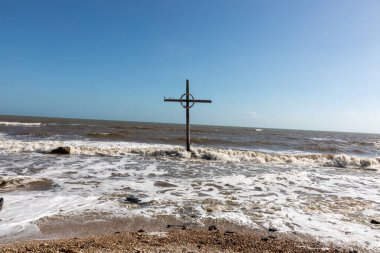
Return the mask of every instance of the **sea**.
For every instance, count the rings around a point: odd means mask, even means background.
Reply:
[[[201,224],[204,219],[221,219],[255,229],[275,229],[281,232],[299,233],[312,236],[322,241],[345,245],[355,245],[374,251],[380,250],[380,225],[375,223],[380,220],[380,134],[351,133],[235,127],[191,125],[192,152],[187,152],[185,148],[185,125],[172,124],[11,116],[0,116],[0,197],[5,200],[0,214],[0,243],[38,232],[38,220],[61,215],[76,215],[87,212],[106,213],[120,218],[138,216],[151,217],[170,216],[192,220]],[[58,147],[70,147],[70,155],[49,154]],[[138,202],[143,204],[129,205],[127,201]]]

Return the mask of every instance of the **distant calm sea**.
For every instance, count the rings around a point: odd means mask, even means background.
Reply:
[[[49,216],[77,214],[83,212],[94,212],[109,213],[118,217],[137,215],[156,217],[163,215],[171,215],[201,223],[203,218],[225,219],[252,227],[267,229],[272,226],[282,232],[293,231],[313,235],[325,241],[352,243],[371,249],[380,249],[380,225],[373,224],[372,220],[380,220],[380,135],[368,134],[249,128],[209,126],[192,126],[192,153],[187,153],[184,148],[184,125],[90,120],[0,116],[0,197],[4,197],[4,205],[0,213],[0,243],[37,231],[36,221]],[[70,147],[72,153],[66,156],[48,154],[52,150],[60,146]],[[138,198],[144,205],[131,204],[125,199],[131,196]]]

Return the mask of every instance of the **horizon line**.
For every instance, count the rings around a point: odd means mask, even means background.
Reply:
[[[0,114],[0,117],[19,117],[34,118],[57,119],[76,120],[101,121],[105,121],[128,122],[138,123],[155,124],[166,124],[183,125],[187,125],[184,123],[165,122],[149,121],[141,121],[125,120],[111,119],[89,118],[64,117],[52,116],[47,116],[25,115],[14,115]],[[228,127],[245,128],[260,129],[275,130],[298,131],[322,132],[342,133],[363,134],[380,135],[380,133],[368,132],[343,131],[329,130],[306,129],[286,128],[275,128],[255,126],[249,126],[227,125],[205,124],[189,124],[194,126],[221,127]]]

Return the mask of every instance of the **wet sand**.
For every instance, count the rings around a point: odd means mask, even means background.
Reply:
[[[280,233],[275,231],[255,230],[222,220],[204,220],[200,223],[176,219],[170,216],[151,219],[142,217],[124,218],[106,218],[100,215],[89,214],[73,217],[56,216],[48,219],[40,220],[37,224],[40,230],[40,234],[35,234],[26,241],[9,243],[0,245],[0,252],[349,252],[357,249],[350,247],[339,247],[335,245],[322,243],[310,237],[299,234]]]

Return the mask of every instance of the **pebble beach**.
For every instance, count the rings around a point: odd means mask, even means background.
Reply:
[[[58,225],[54,222],[41,226],[41,232],[40,237],[59,237],[55,239],[33,240],[3,244],[0,247],[0,252],[85,252],[211,252],[308,252],[363,252],[358,249],[339,247],[335,245],[325,244],[304,235],[286,234],[273,231],[254,231],[230,224],[215,221],[208,226],[201,228],[196,228],[183,223],[169,224],[165,225],[165,221],[145,220],[141,218],[134,220],[118,220],[103,222],[85,222],[81,225],[65,224]],[[150,231],[161,226],[160,231]],[[137,230],[138,227],[148,228],[146,230],[141,228]],[[133,228],[135,231],[125,231]]]

